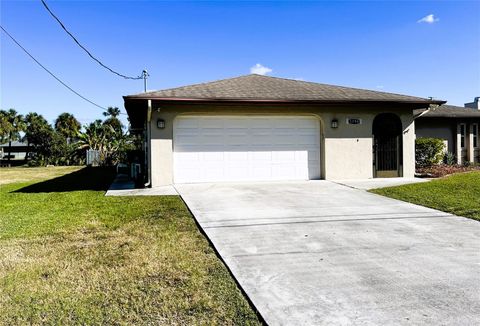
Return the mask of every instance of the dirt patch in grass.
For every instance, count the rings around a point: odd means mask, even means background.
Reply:
[[[77,166],[70,166],[66,167],[62,166],[63,167],[22,167],[0,168],[0,185],[12,183],[23,182],[29,182],[48,179],[56,177],[82,169],[85,167]]]

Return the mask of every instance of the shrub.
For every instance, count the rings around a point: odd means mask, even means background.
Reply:
[[[443,141],[441,139],[431,138],[416,138],[415,155],[416,165],[420,167],[424,167],[439,164],[442,160],[444,156],[444,152],[445,148]]]
[[[454,154],[451,152],[446,152],[444,158],[444,162],[446,165],[450,165],[450,166],[458,164],[457,163],[456,158]]]

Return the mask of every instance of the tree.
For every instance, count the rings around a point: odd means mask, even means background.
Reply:
[[[117,107],[108,107],[106,112],[103,113],[103,115],[108,118],[103,122],[106,125],[110,125],[116,133],[121,134],[123,133],[123,125],[119,119],[118,116],[119,116],[121,112],[119,108]]]
[[[20,132],[24,130],[25,126],[24,120],[22,115],[18,114],[14,109],[7,110],[9,111],[0,110],[0,125],[2,129],[0,131],[0,136],[3,142],[7,139],[9,143],[8,156],[8,160],[10,163],[11,155],[11,143],[16,140],[20,140]]]
[[[68,165],[72,163],[72,155],[75,154],[71,151],[71,147],[67,144],[64,137],[60,133],[55,131],[49,124],[43,124],[40,119],[30,126],[31,128],[27,131],[29,139],[31,140],[36,153],[30,164],[34,165],[43,166],[50,164],[59,165]],[[29,135],[31,131],[33,134]]]
[[[2,144],[8,141],[8,139],[10,132],[11,125],[8,119],[8,112],[4,110],[0,110],[0,143]]]
[[[80,130],[81,126],[80,122],[75,118],[73,114],[67,113],[61,113],[55,121],[55,129],[67,142],[77,136]]]
[[[25,117],[25,123],[26,125],[25,130],[25,134],[24,138],[27,142],[29,148],[31,144],[36,147],[44,142],[44,139],[41,138],[45,136],[44,130],[48,130],[53,132],[52,128],[44,117],[34,112],[29,112]],[[28,157],[28,152],[26,156]]]
[[[124,134],[122,130],[118,131],[111,124],[97,120],[84,127],[85,132],[78,135],[78,148],[84,150],[93,150],[98,151],[99,159],[101,165],[113,165],[125,159],[126,151],[134,148],[133,142],[130,136],[126,134]]]

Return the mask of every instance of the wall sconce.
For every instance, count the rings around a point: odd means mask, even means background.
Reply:
[[[157,122],[157,128],[162,129],[166,128],[165,127],[165,120],[161,119],[158,119]]]
[[[331,128],[335,129],[338,128],[338,119],[332,119],[331,122]]]

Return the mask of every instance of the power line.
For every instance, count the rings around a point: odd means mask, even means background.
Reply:
[[[74,41],[78,46],[82,49],[95,61],[100,65],[114,74],[115,74],[126,79],[138,80],[146,77],[144,76],[146,72],[147,71],[143,71],[141,76],[133,77],[124,75],[112,69],[104,64],[98,59],[91,54],[75,37],[64,25],[60,19],[51,11],[44,0],[40,0],[45,8],[55,20],[59,23],[62,28]]]
[[[0,27],[5,34],[18,46],[33,60],[42,68],[60,83],[65,87],[78,96],[84,100],[97,107],[103,110],[108,112],[108,109],[90,100],[77,92],[59,78],[43,65],[31,54],[10,34],[8,32],[4,27],[0,25]]]

